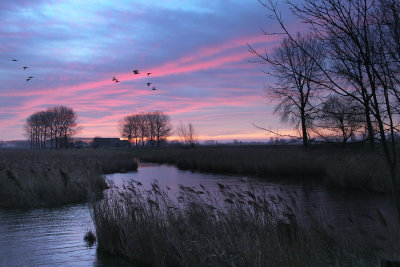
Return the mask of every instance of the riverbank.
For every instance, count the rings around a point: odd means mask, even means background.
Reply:
[[[350,237],[331,226],[324,228],[317,218],[321,215],[317,213],[309,226],[300,224],[292,208],[298,206],[296,196],[289,194],[291,204],[285,203],[282,198],[272,199],[268,191],[258,188],[238,189],[219,184],[219,191],[208,191],[205,187],[199,188],[180,186],[179,192],[175,192],[178,202],[155,182],[150,188],[144,188],[141,183],[133,181],[125,186],[111,191],[103,201],[92,203],[93,218],[99,250],[115,255],[126,257],[141,266],[352,266],[379,266],[381,258],[400,260],[396,249],[400,247],[397,239],[393,238],[390,252],[376,248],[376,240],[372,237],[354,232]],[[371,238],[374,242],[364,242],[365,238]],[[384,239],[392,237],[388,234]]]
[[[76,203],[86,201],[90,198],[101,194],[103,190],[107,188],[107,184],[102,174],[136,170],[137,164],[132,155],[128,150],[95,150],[90,149],[86,150],[0,150],[0,207],[15,208],[49,207],[53,206]]]
[[[305,150],[300,146],[269,146],[200,146],[194,149],[188,149],[181,147],[154,149],[146,149],[135,152],[136,156],[142,161],[173,164],[180,169],[204,172],[236,174],[269,178],[283,178],[298,182],[309,180],[318,181],[332,188],[357,189],[379,192],[387,192],[391,190],[391,185],[383,155],[377,150],[371,150],[363,148],[317,147]]]

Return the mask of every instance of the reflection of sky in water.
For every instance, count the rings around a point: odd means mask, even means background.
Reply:
[[[34,266],[63,265],[87,266],[95,260],[96,256],[96,252],[95,247],[88,248],[83,239],[86,230],[93,228],[89,211],[87,205],[82,205],[66,206],[68,207],[49,209],[34,209],[26,211],[6,211],[0,210],[0,266]]]
[[[279,210],[287,204],[297,215],[297,219],[301,224],[310,225],[310,215],[325,227],[344,235],[350,235],[358,238],[368,238],[369,242],[384,243],[383,237],[397,237],[400,241],[400,231],[395,209],[389,196],[381,195],[358,191],[328,191],[322,186],[307,184],[303,185],[284,182],[280,183],[268,181],[264,179],[252,178],[214,174],[207,174],[196,172],[179,170],[172,166],[167,165],[145,164],[137,172],[107,175],[117,185],[122,185],[124,181],[133,180],[141,182],[145,188],[149,188],[151,183],[156,179],[163,190],[169,186],[176,194],[180,185],[191,186],[200,189],[200,184],[206,187],[208,191],[218,191],[217,183],[229,185],[233,188],[237,186],[245,190],[249,187],[250,183],[256,186],[263,186],[271,205]],[[386,227],[381,215],[389,226]]]
[[[245,187],[249,184],[240,180],[245,180],[264,185],[271,202],[275,201],[279,205],[283,203],[290,205],[298,214],[304,215],[311,213],[325,225],[355,240],[366,238],[377,246],[386,247],[384,238],[394,237],[400,240],[395,210],[389,197],[362,192],[352,192],[326,191],[323,187],[273,183],[254,178],[242,178],[234,176],[197,173],[189,171],[181,171],[172,166],[162,165],[143,165],[137,172],[107,175],[117,185],[122,185],[124,180],[134,180],[142,182],[145,187],[149,187],[154,178],[158,180],[162,188],[168,186],[176,191],[179,183],[185,186],[195,186],[199,189],[200,183],[211,191],[217,190],[217,182],[226,185]],[[124,262],[102,255],[97,254],[95,247],[87,247],[83,239],[85,232],[93,227],[88,206],[83,204],[50,209],[14,210],[0,210],[0,266],[123,266]],[[382,213],[388,224],[388,229],[382,225],[378,212]]]
[[[242,182],[250,179],[234,176],[212,174],[208,174],[189,171],[182,171],[172,166],[165,165],[143,164],[138,170],[137,172],[123,173],[119,173],[107,175],[107,178],[114,182],[117,185],[122,185],[126,181],[131,180],[140,181],[144,186],[148,187],[156,179],[164,190],[168,186],[172,189],[178,189],[179,184],[186,186],[194,186],[199,188],[200,184],[211,190],[217,188],[217,182],[232,186],[241,185],[246,185]],[[265,183],[264,181],[256,179],[251,179],[252,181]]]

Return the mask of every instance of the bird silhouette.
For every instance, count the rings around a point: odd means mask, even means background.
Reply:
[[[35,78],[32,76],[27,77],[30,79]]]
[[[31,80],[31,78],[27,78],[26,81],[27,82]]]
[[[153,87],[152,90],[157,90],[156,87]]]
[[[12,59],[12,61],[19,61],[16,59]]]
[[[25,66],[21,68],[25,69],[23,70],[25,70],[30,67]]]
[[[147,73],[147,76],[151,75],[153,73],[148,72],[150,73]]]
[[[134,75],[139,74],[139,70],[133,70],[133,73],[136,74]]]
[[[112,79],[112,81],[116,81],[117,80],[114,76]]]
[[[148,87],[153,83],[149,83],[148,81],[147,85]]]
[[[115,79],[115,83],[121,82],[117,79]]]

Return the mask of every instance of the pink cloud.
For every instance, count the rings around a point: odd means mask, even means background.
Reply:
[[[244,107],[260,102],[260,95],[235,96],[235,93],[244,91],[241,87],[225,88],[215,88],[216,93],[205,92],[203,96],[192,97],[177,95],[177,90],[167,92],[162,90],[155,92],[145,86],[140,86],[134,82],[147,78],[146,71],[142,71],[140,75],[134,75],[130,72],[105,75],[110,78],[84,82],[68,85],[50,87],[39,89],[40,84],[24,92],[9,90],[3,91],[0,96],[5,97],[30,97],[18,109],[13,118],[1,121],[5,128],[15,125],[15,121],[22,122],[35,111],[42,110],[44,105],[65,105],[73,107],[77,112],[102,112],[102,118],[93,118],[87,115],[79,116],[85,135],[101,134],[108,137],[107,131],[111,131],[114,136],[117,132],[116,127],[119,120],[128,113],[153,110],[162,110],[173,116],[181,114],[197,112],[216,107]],[[243,37],[217,45],[202,48],[190,55],[184,56],[174,61],[165,63],[150,69],[153,77],[164,77],[168,76],[194,73],[200,71],[224,67],[228,69],[234,64],[243,69],[248,69],[246,60],[253,56],[247,51],[246,43],[265,43],[277,41],[275,37],[257,36]],[[246,74],[233,74],[225,73],[214,78],[226,79]],[[116,85],[110,80],[114,75],[122,82]],[[132,108],[124,109],[114,110],[123,106]],[[68,81],[67,77],[63,77],[62,80]],[[250,84],[247,79],[244,84]],[[109,112],[107,116],[103,114]]]

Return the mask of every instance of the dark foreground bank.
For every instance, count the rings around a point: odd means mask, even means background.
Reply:
[[[56,150],[35,151],[29,150],[2,150],[0,153],[0,207],[17,208],[45,207],[82,202],[101,194],[103,190],[108,187],[102,174],[107,173],[136,170],[137,164],[132,155],[132,153],[126,150]]]

